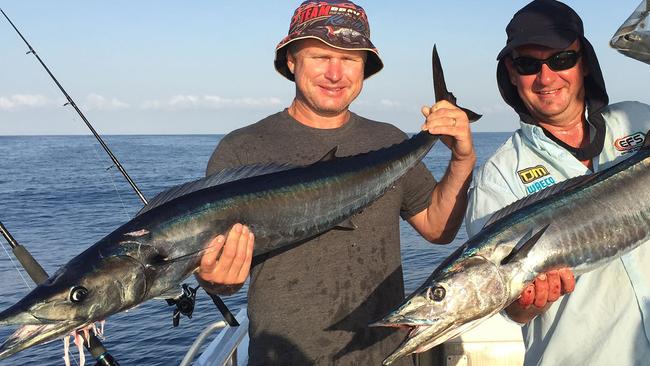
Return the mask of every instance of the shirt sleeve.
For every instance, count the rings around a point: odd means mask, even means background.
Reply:
[[[225,135],[219,142],[208,162],[206,169],[206,176],[211,175],[226,168],[230,168],[244,165],[242,157],[238,154],[241,149],[240,145],[234,142],[230,135]]]
[[[487,162],[475,177],[470,187],[468,194],[468,206],[465,217],[465,224],[468,237],[476,235],[495,212],[517,200],[518,198],[510,188],[509,182],[494,165],[489,162]]]
[[[431,173],[421,161],[412,170],[408,172],[404,178],[404,194],[400,211],[400,215],[405,221],[427,208],[431,202],[433,190],[437,183],[435,179]]]

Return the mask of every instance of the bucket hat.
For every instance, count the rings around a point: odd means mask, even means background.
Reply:
[[[334,48],[345,50],[361,50],[368,51],[364,69],[364,78],[368,78],[382,69],[383,65],[377,49],[370,40],[370,31],[368,19],[364,9],[350,1],[311,1],[303,2],[295,11],[290,24],[288,34],[277,46],[274,64],[277,71],[291,81],[295,81],[294,76],[287,67],[287,50],[289,45],[296,41],[304,39],[316,39]]]

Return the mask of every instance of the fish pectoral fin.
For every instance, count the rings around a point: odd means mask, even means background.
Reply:
[[[358,228],[358,226],[351,220],[353,219],[348,219],[340,223],[334,227],[335,229],[344,230],[354,230]]]
[[[501,262],[501,265],[504,265],[522,257],[526,256],[532,248],[538,241],[547,229],[550,224],[547,224],[531,236],[532,230],[527,233],[522,239],[512,250]]]

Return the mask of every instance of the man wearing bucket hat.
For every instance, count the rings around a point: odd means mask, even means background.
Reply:
[[[582,20],[569,6],[554,0],[536,0],[517,11],[506,28],[507,44],[498,55],[497,82],[503,98],[520,116],[520,127],[479,170],[470,188],[466,225],[470,236],[478,232],[493,213],[511,203],[569,178],[602,170],[628,157],[642,145],[645,134],[650,128],[650,106],[636,102],[624,102],[608,105],[608,97],[598,61],[592,46],[584,36]],[[504,313],[512,319],[522,324],[526,348],[525,365],[644,365],[650,363],[650,289],[648,285],[650,276],[650,245],[646,244],[601,269],[582,275],[576,282],[570,270],[562,269],[540,275]]]
[[[468,119],[463,111],[446,102],[423,108],[426,119],[424,127],[431,132],[450,136],[453,159],[445,175],[438,184],[423,164],[418,165],[381,198],[353,219],[354,230],[332,230],[289,250],[271,255],[251,265],[250,254],[254,240],[246,228],[236,225],[225,240],[221,237],[214,244],[232,253],[219,270],[212,254],[205,255],[199,274],[200,281],[218,284],[211,291],[226,292],[240,288],[251,269],[248,294],[249,336],[249,365],[377,365],[400,344],[406,334],[399,330],[367,327],[403,300],[404,292],[399,240],[399,217],[404,218],[429,241],[443,243],[451,242],[460,225],[466,204],[466,194],[475,160]],[[383,66],[377,50],[371,41],[367,17],[363,8],[349,1],[306,1],[299,6],[292,17],[288,34],[276,47],[275,68],[284,77],[296,83],[296,96],[289,107],[256,123],[230,133],[221,140],[208,164],[207,173],[234,166],[271,162],[305,165],[315,162],[334,147],[338,147],[337,155],[346,156],[378,149],[404,140],[407,136],[394,126],[369,120],[349,111],[348,107],[361,91],[364,79],[378,72]],[[221,291],[219,285],[230,285]]]

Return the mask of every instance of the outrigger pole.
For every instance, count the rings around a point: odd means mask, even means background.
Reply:
[[[4,11],[0,7],[0,11],[8,21],[30,50],[26,54],[33,54],[62,92],[68,101],[65,105],[71,105],[75,110],[109,156],[115,165],[133,189],[145,206],[148,203],[145,197],[118,160],[99,135],[73,100],[68,94],[49,69],[41,59],[36,52],[9,18]]]
[[[49,277],[47,273],[26,248],[18,243],[9,232],[4,225],[0,221],[0,232],[12,248],[14,254],[33,281],[38,285],[44,283]],[[93,332],[88,332],[88,338],[84,345],[97,362],[95,366],[119,366],[119,364],[107,350]]]

